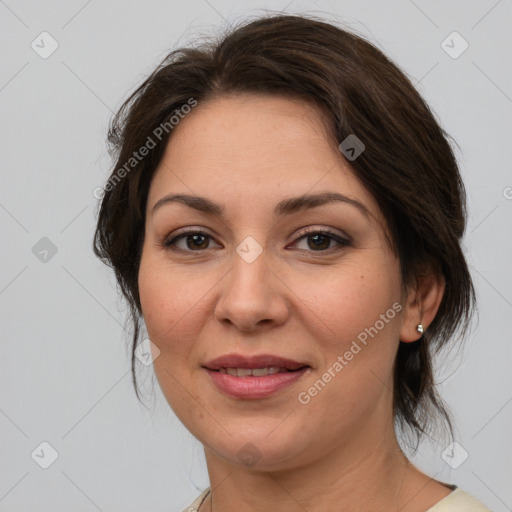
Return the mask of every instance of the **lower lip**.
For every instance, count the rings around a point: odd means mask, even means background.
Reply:
[[[291,385],[301,378],[309,368],[305,367],[299,370],[258,377],[253,376],[241,377],[233,376],[228,374],[206,369],[216,387],[222,392],[232,397],[244,399],[255,399],[266,398]]]

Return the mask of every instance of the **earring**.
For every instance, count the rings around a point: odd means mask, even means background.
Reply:
[[[424,330],[424,329],[422,324],[418,324],[416,329],[418,333],[423,334]]]

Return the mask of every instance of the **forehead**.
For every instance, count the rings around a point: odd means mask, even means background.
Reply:
[[[171,192],[195,193],[223,202],[228,199],[251,204],[275,204],[286,195],[294,196],[327,189],[345,194],[365,203],[369,210],[376,214],[378,209],[372,196],[362,185],[332,139],[327,122],[319,108],[300,99],[271,95],[240,94],[220,97],[198,105],[174,128],[159,166],[152,180],[148,208],[163,194]]]
[[[318,158],[319,153],[332,152],[332,144],[327,143],[328,131],[325,120],[318,109],[302,100],[285,98],[273,95],[259,95],[239,94],[220,97],[198,105],[174,130],[169,140],[167,151],[170,155],[180,160],[201,160],[229,158],[232,163],[248,168],[251,157],[256,159],[255,163],[264,164],[267,157],[271,156],[277,164],[308,155],[312,156],[313,147]]]

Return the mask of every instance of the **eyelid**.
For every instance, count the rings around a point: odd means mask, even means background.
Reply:
[[[323,227],[319,226],[309,226],[302,229],[297,233],[294,234],[294,241],[298,240],[309,234],[325,234],[331,236],[338,241],[340,240],[346,243],[352,243],[352,238],[345,233],[339,231],[335,231],[330,228]]]
[[[171,234],[173,238],[184,234],[193,233],[199,233],[208,234],[208,235],[213,237],[210,232],[209,233],[207,229],[200,226],[187,226],[174,231],[165,238],[171,238]]]

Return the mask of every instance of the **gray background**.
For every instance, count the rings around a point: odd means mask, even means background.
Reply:
[[[97,206],[92,191],[103,183],[110,165],[104,144],[110,114],[170,49],[201,35],[220,31],[225,24],[268,9],[294,13],[307,12],[342,22],[369,38],[409,74],[446,129],[461,146],[457,153],[468,189],[470,212],[465,246],[480,301],[479,322],[469,336],[465,351],[445,357],[439,373],[442,391],[456,418],[457,440],[469,456],[456,470],[442,459],[442,448],[424,443],[414,461],[437,479],[455,483],[480,498],[495,512],[512,510],[512,399],[511,372],[512,291],[511,252],[512,175],[510,165],[512,94],[511,58],[512,10],[511,0],[453,1],[277,1],[191,0],[183,4],[167,1],[0,1],[0,160],[1,164],[0,219],[2,238],[0,276],[1,339],[0,408],[0,511],[180,511],[208,484],[200,448],[168,408],[156,383],[147,410],[136,401],[131,382],[128,343],[123,331],[125,312],[110,271],[94,258],[91,245]],[[447,53],[441,43],[456,30],[470,45],[457,59]],[[52,41],[38,37],[45,30],[58,42],[58,49],[45,60],[31,48],[32,41],[49,51]],[[140,382],[149,398],[153,387],[152,368],[139,365]],[[60,455],[46,470],[39,467],[52,453],[43,443],[48,442]],[[464,41],[452,38],[445,43],[459,51]],[[460,462],[463,452],[457,448],[452,459]],[[53,253],[43,237],[47,237],[58,251]]]

